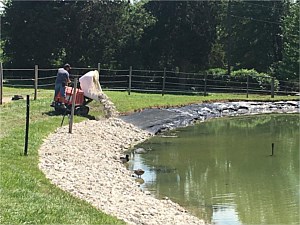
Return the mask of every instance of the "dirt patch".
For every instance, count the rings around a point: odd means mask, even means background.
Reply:
[[[5,103],[11,102],[12,101],[12,97],[3,97],[2,100],[3,105]]]

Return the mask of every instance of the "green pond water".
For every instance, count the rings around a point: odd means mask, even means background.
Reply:
[[[218,224],[299,224],[299,145],[299,115],[291,114],[275,114],[271,115],[257,115],[253,116],[215,119],[189,127],[177,129],[152,138],[139,146],[151,151],[145,154],[131,154],[132,160],[128,169],[144,169],[145,173],[142,177],[142,187],[148,190],[158,198],[167,197],[185,207],[188,211],[209,223]],[[274,143],[274,155],[270,156],[272,152],[272,143]]]

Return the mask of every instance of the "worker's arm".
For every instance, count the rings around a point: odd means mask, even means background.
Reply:
[[[66,84],[72,83],[71,82],[71,81],[69,77],[69,74],[67,74],[66,78],[65,76],[66,80]]]

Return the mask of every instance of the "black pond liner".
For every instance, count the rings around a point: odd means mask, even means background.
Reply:
[[[279,101],[277,102],[238,102],[216,103],[200,103],[181,107],[161,108],[157,108],[145,109],[139,112],[132,113],[132,114],[118,117],[124,121],[132,124],[143,130],[156,134],[164,131],[187,126],[192,124],[198,121],[202,121],[213,118],[222,117],[257,114],[272,113],[299,113],[300,101]]]

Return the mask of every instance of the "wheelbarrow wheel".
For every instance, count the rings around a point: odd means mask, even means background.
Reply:
[[[65,114],[68,109],[68,108],[62,106],[61,103],[57,102],[53,102],[51,106],[54,107],[56,113],[61,114]]]
[[[74,113],[75,115],[84,116],[88,115],[89,111],[89,107],[85,106],[78,106],[77,108],[76,106]]]

